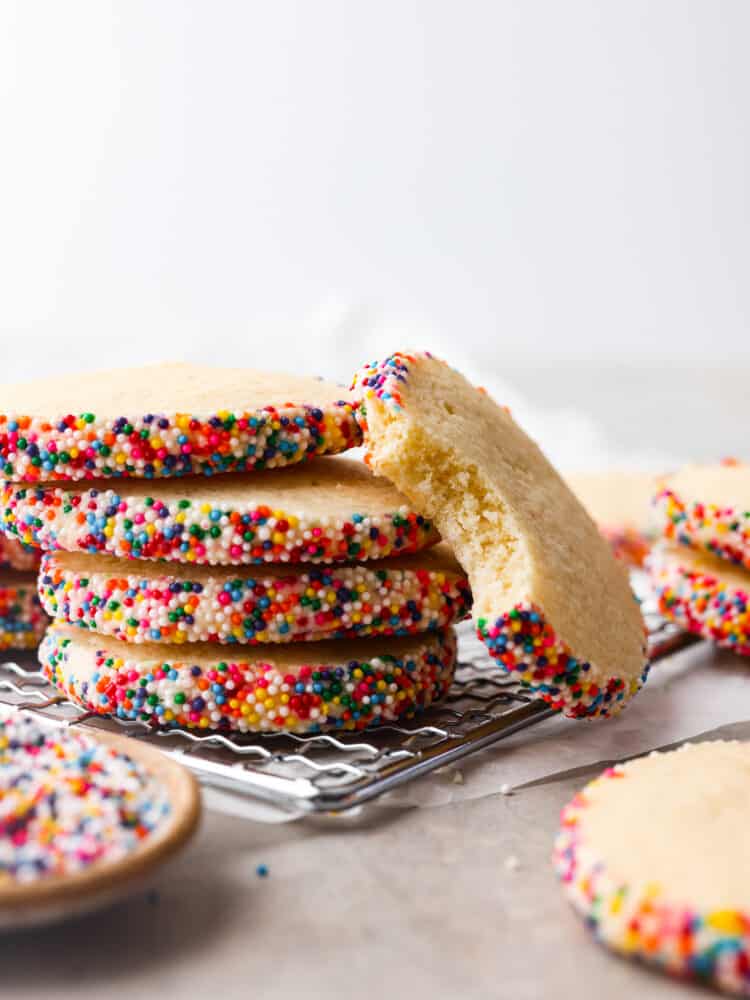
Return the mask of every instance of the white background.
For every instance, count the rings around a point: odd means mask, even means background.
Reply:
[[[7,380],[43,372],[179,357],[312,370],[345,378],[359,362],[402,347],[429,346],[484,373],[622,364],[728,366],[750,361],[749,200],[750,3],[745,0],[516,0],[264,0],[155,0],[42,2],[6,0],[0,7],[0,357]]]

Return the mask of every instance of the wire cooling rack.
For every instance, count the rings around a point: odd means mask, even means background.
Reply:
[[[118,732],[154,745],[185,765],[206,785],[259,800],[295,815],[348,812],[417,777],[464,758],[556,714],[541,701],[501,677],[467,622],[459,627],[459,664],[451,691],[442,704],[403,724],[383,726],[368,732],[308,736],[276,735],[249,737],[197,734],[187,730],[156,731],[146,724],[99,717],[88,713],[56,693],[38,670],[20,663],[0,663],[0,704],[21,707],[59,726],[75,725]],[[696,640],[663,620],[645,600],[643,607],[648,629],[652,662],[661,659]]]

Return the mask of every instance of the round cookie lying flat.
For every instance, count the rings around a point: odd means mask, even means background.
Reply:
[[[663,535],[666,539],[696,548],[706,550],[726,560],[750,568],[750,466],[739,464],[724,464],[713,466],[689,466],[674,474],[663,479],[655,500],[655,504]]]
[[[456,655],[456,637],[452,628],[408,638],[378,638],[250,647],[230,654],[212,643],[177,647],[155,644],[132,645],[57,623],[49,628],[38,653],[46,677],[71,699],[90,711],[167,726],[221,731],[313,733],[332,729],[359,730],[368,726],[398,721],[428,707],[447,692],[453,677]]]
[[[640,473],[621,470],[597,473],[576,474],[565,476],[567,483],[586,509],[611,547],[616,557],[628,565],[642,566],[656,535],[651,504],[655,489],[655,475],[648,473]]]
[[[417,506],[433,519],[469,577],[474,598],[474,616],[479,635],[502,670],[570,717],[608,716],[616,712],[646,679],[647,661],[644,626],[623,566],[617,562],[585,510],[536,446],[499,405],[442,362],[426,354],[398,354],[362,370],[354,382],[362,397],[360,415],[373,469],[391,479]]]
[[[344,564],[296,569],[274,565],[239,573],[233,567],[183,567],[161,563],[126,561],[107,556],[72,553],[46,553],[39,577],[39,593],[43,606],[53,619],[131,642],[211,642],[251,644],[361,637],[373,635],[405,635],[437,629],[464,619],[471,608],[471,594],[464,573],[445,544],[416,555],[362,564]]]
[[[36,570],[38,568],[40,555],[38,550],[25,546],[13,539],[7,538],[0,531],[0,569],[12,569],[24,572]]]
[[[611,768],[584,788],[562,812],[561,829],[555,844],[555,864],[567,895],[601,942],[625,956],[640,959],[676,976],[696,978],[735,994],[750,995],[750,883],[747,876],[747,831],[750,820],[750,744],[739,742],[709,742],[689,745],[668,753],[657,753]]]
[[[340,387],[311,378],[249,370],[169,363],[139,368],[53,377],[15,385],[0,385],[0,471],[10,480],[30,482],[118,477],[154,478],[189,474],[270,469],[295,463],[315,455],[341,452],[360,443],[349,395]]]
[[[41,607],[37,592],[36,575],[3,570],[0,573],[0,650],[13,649],[34,649],[38,644],[48,623]]]
[[[47,485],[33,487],[7,482],[3,484],[0,511],[7,534],[45,549],[110,554],[119,557],[167,560],[194,564],[229,565],[276,563],[359,561],[415,552],[437,541],[439,536],[430,521],[417,512],[389,481],[373,475],[363,463],[347,458],[325,458],[306,465],[262,475],[241,475],[153,482],[126,481],[105,489]]]
[[[707,553],[689,549],[683,546],[667,544],[654,548],[647,562],[650,577],[662,614],[686,630],[699,635],[741,655],[750,656],[750,574],[745,570]]]

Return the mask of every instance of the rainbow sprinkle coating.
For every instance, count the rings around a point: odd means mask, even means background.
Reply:
[[[400,636],[438,629],[464,619],[472,604],[467,578],[460,572],[392,566],[385,562],[310,568],[300,573],[271,574],[267,571],[234,577],[225,572],[199,579],[162,571],[146,576],[130,571],[133,564],[122,566],[117,576],[99,570],[95,559],[90,571],[68,569],[57,554],[45,554],[39,578],[39,593],[43,606],[54,619],[131,642],[211,642],[252,644],[385,635]]]
[[[662,614],[683,628],[742,656],[750,656],[750,575],[745,586],[738,586],[736,582],[722,579],[719,566],[716,573],[693,566],[681,559],[679,552],[656,547],[647,562],[650,577]]]
[[[687,905],[676,905],[663,896],[657,883],[628,884],[616,876],[581,832],[587,811],[592,806],[591,793],[604,782],[628,780],[628,768],[626,764],[609,768],[586,786],[561,812],[561,830],[555,840],[553,859],[556,871],[573,906],[584,918],[597,940],[625,956],[639,958],[674,976],[698,979],[732,993],[750,996],[750,914],[733,909],[701,911]]]
[[[35,580],[19,576],[18,581],[10,582],[12,574],[5,574],[0,581],[0,650],[11,649],[35,649],[44,633],[47,623],[36,590]]]
[[[698,549],[704,549],[720,558],[750,569],[750,510],[744,510],[731,506],[722,506],[698,502],[686,503],[671,489],[665,487],[655,496],[654,505],[662,521],[662,532],[665,539]]]
[[[560,640],[539,609],[531,604],[517,603],[513,609],[490,624],[486,618],[477,619],[477,634],[501,668],[515,680],[530,689],[553,708],[571,718],[606,718],[618,713],[646,681],[651,666],[647,661],[640,677],[629,682],[619,677],[610,677],[603,685],[587,680],[592,664],[576,659],[567,645]],[[647,655],[646,642],[644,633],[644,661]]]
[[[308,664],[300,654],[298,666],[282,670],[263,658],[219,660],[210,666],[175,658],[155,659],[142,656],[140,647],[122,644],[117,656],[91,645],[86,677],[77,677],[70,661],[76,656],[75,639],[69,628],[52,625],[40,647],[39,657],[45,675],[58,689],[90,711],[169,728],[208,729],[217,731],[314,733],[329,730],[357,730],[410,717],[444,696],[452,682],[456,656],[456,637],[452,628],[426,634],[409,655],[400,657],[385,653],[333,665],[315,661],[317,643],[305,648]]]
[[[6,537],[0,531],[0,570],[11,569],[23,572],[36,571],[39,565],[39,551],[24,545],[17,541]]]
[[[0,491],[0,514],[4,531],[22,542],[46,549],[110,554],[121,558],[160,559],[179,562],[218,565],[277,563],[360,561],[416,552],[436,542],[439,536],[430,521],[404,506],[381,516],[354,512],[344,519],[324,515],[305,518],[263,505],[218,506],[185,496],[165,502],[156,496],[136,497],[121,495],[114,489],[84,489],[56,486],[29,487],[5,481]]]
[[[0,885],[11,880],[26,883],[49,877],[70,875],[98,864],[115,862],[131,853],[163,823],[172,810],[166,788],[129,757],[72,730],[44,728],[30,716],[19,712],[0,722]]]
[[[118,477],[151,478],[271,469],[306,460],[316,455],[333,454],[355,447],[361,442],[352,404],[344,400],[320,407],[287,403],[281,406],[268,406],[249,412],[222,411],[209,416],[150,414],[104,419],[93,413],[64,414],[52,421],[21,414],[0,414],[0,474],[11,480],[30,483]]]

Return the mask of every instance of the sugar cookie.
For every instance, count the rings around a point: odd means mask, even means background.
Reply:
[[[269,469],[295,463],[314,455],[339,453],[360,443],[349,394],[338,386],[307,377],[187,364],[168,363],[139,368],[52,377],[14,385],[0,385],[0,473],[15,481],[35,482],[116,477],[164,477],[188,474]]]
[[[737,742],[707,742],[687,745],[675,751],[652,754],[609,769],[583,789],[562,812],[561,829],[555,844],[555,864],[566,892],[599,941],[625,956],[640,959],[676,976],[697,978],[734,994],[750,995],[750,884],[747,877],[747,831],[750,820],[750,743]]]
[[[371,725],[395,722],[425,708],[446,693],[451,684],[456,656],[456,637],[452,628],[404,638],[377,638],[230,648],[207,643],[173,647],[157,644],[134,645],[56,623],[49,628],[38,653],[45,675],[55,686],[88,710],[165,726],[242,732],[315,732],[332,729],[359,730]]]
[[[445,544],[416,555],[368,563],[288,568],[274,565],[239,573],[233,567],[192,567],[65,552],[45,554],[39,578],[39,593],[45,610],[56,620],[132,642],[181,642],[262,643],[412,634],[440,628],[464,619],[471,606],[471,595],[465,575]]]
[[[3,570],[0,573],[0,650],[13,649],[32,649],[37,646],[48,623],[37,596],[36,575]]]
[[[684,546],[663,544],[654,548],[646,563],[662,614],[687,630],[742,655],[750,655],[750,573],[722,559]]]
[[[414,552],[435,542],[439,537],[432,523],[415,510],[389,481],[373,475],[363,463],[347,458],[328,458],[264,475],[237,475],[152,482],[126,481],[105,488],[52,485],[31,486],[5,482],[0,497],[0,512],[6,532],[22,541],[45,548],[212,565],[313,562],[358,561]]]
[[[373,468],[391,480],[434,521],[466,571],[474,594],[474,616],[478,632],[501,668],[559,710],[572,717],[611,715],[640,688],[648,671],[644,625],[622,564],[617,563],[589,516],[537,447],[514,422],[507,411],[445,364],[426,354],[398,354],[362,370],[354,382],[362,397],[360,416]]]
[[[665,538],[695,548],[704,549],[728,561],[750,568],[750,466],[734,463],[711,466],[689,466],[674,474],[663,479],[655,500],[661,528]]]
[[[614,470],[600,473],[573,474],[565,476],[567,483],[586,509],[611,547],[616,557],[628,565],[641,566],[644,561],[657,534],[653,521],[652,500],[655,490],[655,474]]]

